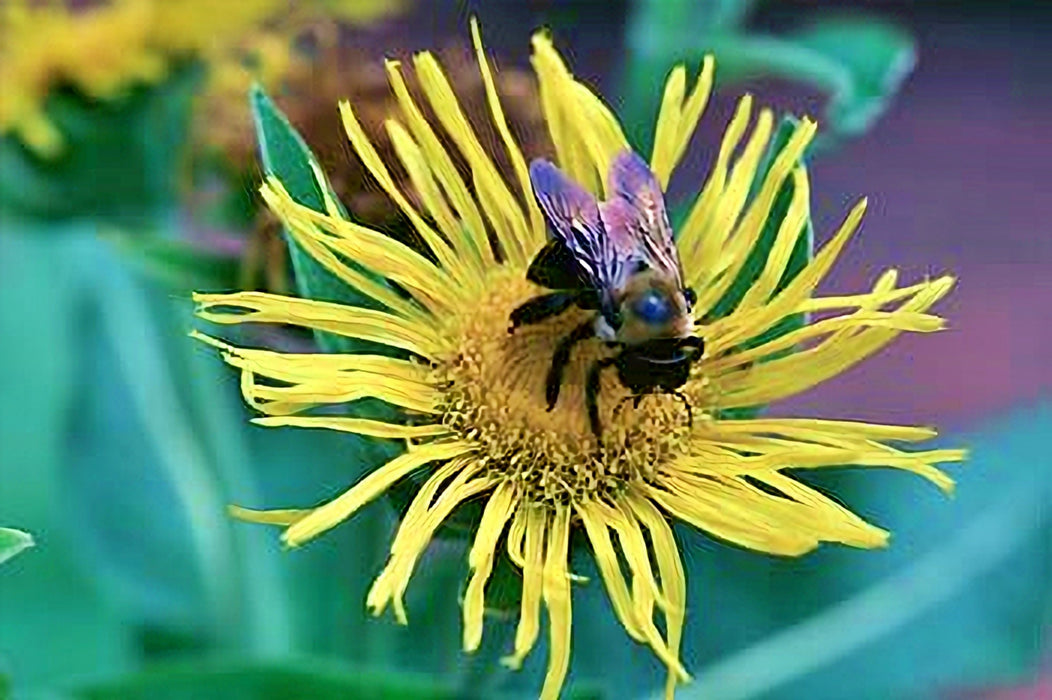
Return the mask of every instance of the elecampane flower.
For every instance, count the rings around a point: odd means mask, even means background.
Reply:
[[[892,467],[914,472],[949,490],[953,482],[934,464],[963,459],[962,450],[903,451],[890,443],[926,440],[936,433],[926,428],[807,418],[729,418],[726,410],[753,406],[799,393],[870,356],[902,332],[932,332],[944,324],[928,311],[954,284],[949,276],[900,287],[894,269],[881,274],[871,290],[853,296],[817,297],[813,292],[858,226],[866,203],[854,207],[841,227],[786,288],[775,291],[808,213],[808,179],[798,161],[816,128],[805,118],[776,158],[753,199],[747,196],[772,130],[772,112],[762,109],[753,121],[751,98],[743,97],[721,143],[712,171],[676,238],[688,283],[697,290],[696,324],[707,345],[682,391],[694,408],[694,422],[685,422],[681,403],[667,395],[648,396],[634,411],[616,409],[628,391],[611,375],[601,385],[602,441],[590,432],[582,388],[587,367],[607,351],[597,339],[580,344],[568,366],[557,406],[546,411],[544,380],[556,343],[587,315],[579,309],[508,334],[509,313],[539,290],[524,278],[527,265],[546,240],[545,223],[531,193],[526,161],[507,126],[475,25],[472,33],[492,115],[516,177],[503,180],[464,115],[434,55],[422,52],[412,61],[437,124],[427,121],[407,90],[399,63],[386,64],[402,117],[387,123],[398,157],[420,198],[419,209],[411,204],[370,142],[351,103],[338,106],[355,152],[429,245],[432,258],[342,217],[330,197],[323,212],[299,205],[274,178],[265,183],[262,194],[297,242],[340,278],[383,304],[383,311],[260,293],[198,294],[201,317],[219,323],[287,323],[389,346],[406,354],[401,358],[369,354],[286,354],[234,347],[205,336],[242,375],[242,391],[263,425],[324,428],[404,441],[407,450],[326,504],[300,510],[235,511],[240,518],[285,526],[282,541],[296,547],[335,526],[411,473],[428,475],[400,522],[388,562],[367,596],[367,606],[377,615],[391,605],[399,622],[407,622],[402,599],[415,564],[440,525],[465,501],[484,499],[485,505],[467,561],[471,572],[463,603],[463,648],[477,650],[482,635],[485,590],[500,542],[522,574],[521,611],[509,666],[517,669],[539,636],[541,607],[548,613],[551,655],[541,697],[558,697],[570,660],[572,574],[568,567],[569,534],[577,527],[586,532],[615,612],[630,637],[649,646],[669,670],[668,695],[689,676],[678,656],[687,603],[684,570],[669,520],[680,519],[728,542],[769,553],[796,557],[827,541],[867,548],[884,546],[889,534],[784,473],[783,469],[854,465]],[[574,79],[544,33],[534,36],[532,60],[558,166],[600,196],[609,161],[628,144],[615,115],[586,85]],[[713,63],[707,59],[689,92],[684,66],[670,73],[659,113],[651,165],[664,188],[690,140],[712,85]],[[781,185],[791,178],[795,192],[763,271],[732,313],[712,321],[706,314],[728,289],[760,235]],[[312,410],[371,397],[400,408],[398,420],[319,415]],[[745,345],[788,315],[814,312],[840,312],[755,347]],[[471,169],[470,183],[460,176],[439,135],[442,131]],[[350,259],[396,285],[399,291],[345,264]]]

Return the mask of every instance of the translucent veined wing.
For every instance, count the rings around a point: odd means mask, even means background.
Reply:
[[[530,163],[530,178],[535,195],[551,231],[563,243],[573,256],[581,274],[587,278],[581,282],[608,297],[623,285],[627,275],[627,260],[609,238],[605,230],[596,198],[579,185],[571,180],[551,162],[543,159],[536,159]]]
[[[642,262],[652,269],[670,276],[682,287],[682,268],[670,225],[660,184],[644,160],[636,153],[627,149],[622,151],[613,159],[608,172],[608,191],[612,195],[601,207],[601,216],[608,236],[617,248],[632,252],[633,262]]]

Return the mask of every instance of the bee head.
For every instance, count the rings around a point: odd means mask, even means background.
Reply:
[[[680,290],[674,282],[654,274],[640,273],[630,280],[621,298],[619,318],[621,322],[617,335],[620,341],[631,344],[664,337],[684,337],[694,331],[690,313],[691,301],[687,292]]]

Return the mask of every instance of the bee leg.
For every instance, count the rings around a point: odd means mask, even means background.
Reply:
[[[534,324],[561,313],[573,305],[577,297],[577,292],[553,292],[532,298],[513,310],[510,316],[511,325],[509,329],[509,333],[514,331],[518,326]]]
[[[604,358],[593,363],[589,370],[587,377],[585,391],[586,403],[591,429],[598,440],[601,436],[601,428],[598,407],[598,396],[600,385],[600,376],[602,371],[615,363],[615,358]]]
[[[682,339],[678,342],[678,347],[683,348],[693,348],[697,350],[699,355],[704,351],[704,340],[699,336],[689,336]]]
[[[558,398],[565,368],[569,361],[572,349],[575,344],[590,337],[594,334],[593,320],[589,319],[580,324],[559,342],[555,350],[546,380],[547,411],[553,410]]]

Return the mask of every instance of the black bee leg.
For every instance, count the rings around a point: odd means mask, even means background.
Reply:
[[[547,410],[551,411],[557,402],[565,368],[569,361],[572,349],[575,344],[593,336],[594,328],[592,318],[580,324],[559,342],[553,354],[551,365],[546,380],[546,388]]]
[[[508,331],[512,333],[517,326],[537,323],[561,313],[573,305],[577,297],[577,292],[553,292],[532,298],[513,310],[510,316],[511,326]]]
[[[644,393],[640,393],[632,396],[633,402],[633,409],[638,409],[641,402],[646,394]]]
[[[697,349],[701,353],[704,349],[704,340],[699,336],[690,336],[680,339],[677,346],[680,348],[686,348],[688,347]]]
[[[679,391],[669,391],[668,393],[683,402],[687,415],[687,426],[693,428],[693,418],[692,407],[687,397]]]
[[[594,435],[599,439],[601,435],[601,429],[598,406],[598,395],[600,387],[600,376],[602,371],[615,363],[615,358],[606,358],[596,361],[590,368],[587,377],[585,391],[586,404],[591,428]]]

